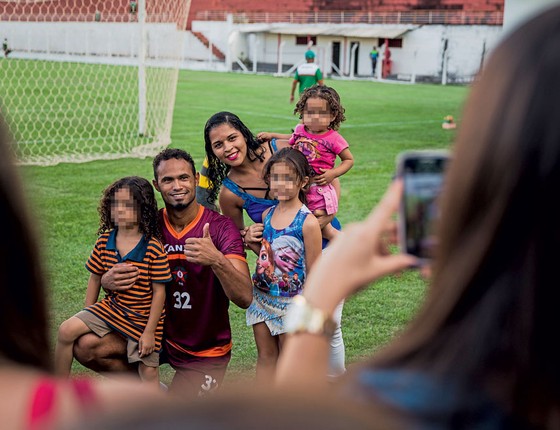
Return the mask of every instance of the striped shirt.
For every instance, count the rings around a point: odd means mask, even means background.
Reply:
[[[152,283],[166,283],[172,280],[166,254],[161,243],[156,239],[143,237],[132,251],[122,258],[116,247],[116,229],[109,232],[103,233],[98,239],[86,265],[87,270],[94,274],[102,275],[118,263],[125,262],[135,265],[139,270],[139,276],[134,286],[128,290],[117,292],[108,292],[102,300],[85,309],[101,319],[112,328],[126,337],[138,342],[149,320],[152,298]],[[155,334],[156,350],[160,350],[163,331],[164,312],[162,312]]]

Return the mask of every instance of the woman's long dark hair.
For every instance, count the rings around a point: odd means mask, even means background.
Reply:
[[[5,227],[2,236],[2,243],[0,247],[0,271],[2,278],[0,285],[3,307],[0,313],[0,325],[2,332],[2,342],[0,342],[0,353],[4,358],[20,364],[33,366],[45,370],[51,370],[50,350],[48,336],[48,320],[46,304],[46,292],[42,260],[39,255],[37,240],[28,216],[28,208],[22,198],[23,191],[18,173],[14,167],[12,149],[10,145],[12,141],[4,121],[0,116],[0,216]]]
[[[555,340],[560,322],[560,292],[557,268],[560,244],[560,49],[560,8],[554,8],[527,24],[507,38],[495,51],[473,89],[466,106],[442,201],[442,215],[439,230],[440,241],[435,266],[435,275],[423,310],[402,336],[374,360],[374,366],[411,366],[433,375],[450,376],[460,385],[476,384],[513,415],[545,427],[558,417],[560,402],[560,343]]]
[[[261,144],[255,137],[245,124],[241,121],[237,115],[229,112],[218,112],[208,119],[204,128],[205,150],[209,165],[206,173],[210,183],[208,189],[208,202],[213,205],[217,197],[223,181],[229,171],[229,166],[219,161],[213,152],[209,134],[212,129],[223,124],[227,124],[240,132],[245,139],[247,144],[247,153],[250,160],[257,160],[264,161],[264,156],[260,150]]]

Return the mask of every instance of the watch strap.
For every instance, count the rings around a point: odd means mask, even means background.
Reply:
[[[285,328],[288,333],[305,333],[322,335],[328,338],[332,337],[337,327],[337,325],[332,316],[320,309],[316,308],[309,304],[305,297],[301,295],[293,297],[292,302],[285,317]]]

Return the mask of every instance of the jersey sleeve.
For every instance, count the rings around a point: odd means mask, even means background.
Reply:
[[[237,258],[246,260],[246,255],[242,239],[239,231],[231,219],[230,219],[222,215],[219,220],[211,223],[211,227],[210,234],[217,249],[227,258]]]
[[[316,77],[317,81],[322,80],[323,78],[322,72],[321,72],[320,68],[317,68],[316,73]]]
[[[163,245],[156,239],[152,238],[149,245],[149,250],[152,255],[150,267],[150,273],[151,281],[154,282],[163,283],[170,282],[172,278],[169,266],[167,255],[164,250]]]
[[[107,235],[103,233],[97,240],[91,253],[91,254],[86,263],[86,269],[93,274],[102,275],[106,272],[101,256],[102,250],[105,248],[107,240]]]

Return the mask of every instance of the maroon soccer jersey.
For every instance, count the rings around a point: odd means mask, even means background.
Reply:
[[[160,223],[162,227],[163,241],[173,278],[166,286],[166,318],[164,328],[165,348],[188,353],[194,355],[207,357],[225,355],[231,348],[231,334],[228,311],[229,301],[218,279],[210,267],[187,262],[182,248],[187,238],[203,236],[203,226],[208,222],[210,235],[216,248],[228,258],[235,258],[247,261],[240,233],[231,219],[201,206],[194,220],[178,234],[169,223],[165,209],[160,210]],[[169,355],[177,355],[169,350]]]

